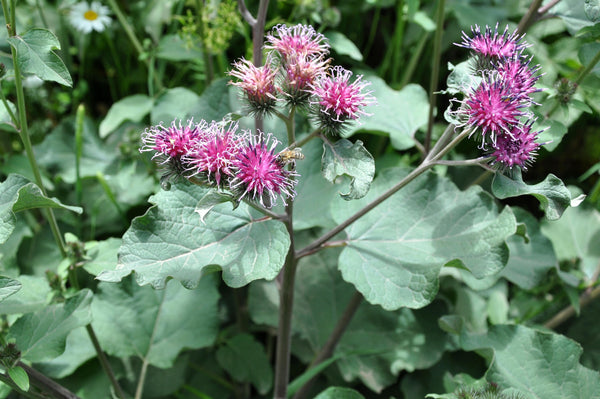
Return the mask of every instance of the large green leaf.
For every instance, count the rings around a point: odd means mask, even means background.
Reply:
[[[191,90],[181,87],[177,87],[166,91],[158,97],[152,109],[151,116],[152,124],[163,123],[168,126],[173,120],[178,119],[184,122],[191,117],[199,117],[205,120],[207,116],[200,114],[195,114],[194,112],[200,101],[200,97]]]
[[[339,266],[345,280],[354,284],[370,303],[382,305],[387,310],[397,309],[403,306],[414,308],[422,307],[431,302],[437,293],[439,272],[443,265],[465,268],[479,279],[498,273],[504,266],[508,258],[508,249],[504,241],[517,230],[514,216],[508,207],[499,214],[492,198],[478,187],[473,187],[466,191],[461,191],[449,180],[430,173],[415,180],[347,228],[347,245],[340,255]],[[332,210],[335,220],[341,223],[407,175],[408,170],[390,169],[383,171],[373,183],[370,191],[365,198],[346,204],[332,203]]]
[[[92,325],[104,350],[109,354],[120,357],[136,356],[152,365],[162,368],[171,367],[180,351],[185,348],[200,348],[213,344],[217,334],[219,323],[217,303],[219,299],[215,278],[202,278],[197,290],[187,290],[175,281],[170,281],[163,290],[157,290],[137,285],[133,278],[127,278],[118,284],[106,283],[99,283],[99,293],[95,295],[92,305],[93,321]]]
[[[8,277],[0,276],[0,302],[5,300],[8,297],[14,294],[21,289],[22,285],[19,281]]]
[[[496,173],[492,183],[492,191],[496,197],[502,199],[531,194],[540,202],[541,208],[545,211],[546,217],[550,220],[554,220],[559,219],[567,207],[571,206],[571,195],[569,191],[562,181],[551,173],[541,182],[537,184],[529,185],[523,181],[520,169],[516,168],[513,171],[513,179],[501,173]]]
[[[230,103],[230,96],[228,83],[229,79],[223,78],[214,81],[204,91],[197,102],[188,111],[192,116],[209,121],[215,120],[216,121],[221,120],[224,116],[232,111]]]
[[[331,183],[324,179],[321,172],[321,161],[323,150],[320,140],[313,140],[302,147],[303,153],[306,159],[297,161],[297,170],[300,175],[296,189],[297,195],[294,200],[294,230],[300,230],[310,228],[317,226],[326,227],[331,227],[335,225],[331,215],[330,206],[331,201],[339,195],[343,182],[337,182]],[[315,202],[315,198],[320,199]]]
[[[430,367],[438,361],[445,349],[446,341],[444,332],[437,327],[437,319],[445,313],[447,308],[439,301],[424,309],[417,311],[404,308],[394,312],[385,311],[381,307],[362,302],[335,350],[336,363],[345,380],[359,379],[372,390],[379,391],[395,382],[400,372]],[[339,251],[329,250],[302,259],[298,266],[294,296],[295,300],[292,325],[295,333],[308,343],[312,357],[320,351],[356,293],[354,287],[342,279],[336,264]],[[278,292],[274,282],[256,282],[251,285],[249,299],[249,310],[253,321],[259,324],[277,325]]]
[[[22,358],[32,362],[37,362],[55,358],[64,352],[66,339],[70,332],[78,327],[84,326],[91,322],[90,304],[93,296],[91,290],[85,289],[63,303],[50,305],[35,313],[28,313],[17,320],[10,328],[9,339],[15,339],[17,347],[21,352]]]
[[[332,183],[336,182],[339,177],[344,176],[350,178],[349,189],[348,193],[340,193],[342,197],[347,200],[358,199],[364,197],[367,193],[375,173],[375,163],[373,157],[364,146],[361,140],[357,140],[354,144],[344,138],[332,144],[328,141],[323,144],[322,172],[325,179]]]
[[[50,290],[47,279],[44,277],[38,276],[22,275],[18,277],[22,288],[17,292],[0,302],[0,314],[17,314],[34,312],[44,308],[47,303]]]
[[[43,208],[45,207],[66,209],[80,214],[82,211],[81,207],[68,206],[61,203],[58,199],[49,197],[43,194],[39,187],[22,176],[10,174],[4,182],[0,183],[0,244],[6,241],[16,226],[16,218],[14,213],[35,208]]]
[[[40,165],[52,171],[54,179],[61,179],[68,183],[74,184],[77,178],[76,171],[74,118],[67,118],[57,125],[50,134],[46,136],[43,142],[34,146],[35,157]],[[80,161],[80,177],[96,177],[98,172],[107,173],[111,165],[119,155],[116,141],[109,146],[98,137],[94,123],[91,119],[85,117],[83,127],[83,149]]]
[[[370,105],[365,108],[365,112],[372,115],[361,118],[361,124],[354,124],[347,133],[352,134],[360,130],[366,130],[385,133],[390,136],[391,142],[395,149],[404,150],[414,146],[414,134],[419,128],[427,123],[429,108],[427,94],[421,86],[414,84],[409,84],[399,91],[393,90],[380,78],[373,76],[364,77],[373,84],[368,89],[371,89],[378,103]]]
[[[22,73],[33,74],[43,80],[56,82],[69,87],[72,87],[72,80],[68,70],[60,58],[53,50],[60,49],[60,44],[56,36],[50,31],[46,29],[35,28],[28,31],[21,36],[8,37],[7,41],[16,49],[18,63]]]
[[[199,47],[195,46],[196,43],[192,43],[192,46],[178,34],[169,34],[165,35],[161,35],[156,54],[157,58],[173,61],[196,61],[202,59],[202,52]]]
[[[460,335],[460,345],[464,350],[477,351],[489,360],[491,364],[486,375],[487,381],[492,381],[504,388],[514,388],[536,399],[600,399],[600,376],[598,372],[584,367],[578,362],[583,349],[575,342],[559,334],[538,331],[521,325],[497,325],[491,327],[486,334],[473,334],[463,330]]]
[[[580,268],[588,278],[592,278],[600,262],[600,213],[593,209],[588,208],[583,207],[571,208],[567,209],[560,220],[554,221],[544,221],[542,225],[542,231],[552,242],[556,255],[560,261],[580,261]]]
[[[358,392],[352,389],[343,387],[330,387],[318,394],[314,399],[364,399],[364,396]]]
[[[273,380],[273,371],[266,354],[265,349],[254,337],[248,334],[239,334],[228,340],[217,350],[216,355],[217,360],[222,367],[237,381],[242,382],[249,382],[263,395],[267,393],[271,388]]]
[[[222,278],[230,287],[239,287],[257,279],[274,279],[282,267],[290,244],[288,233],[283,223],[256,215],[248,205],[241,204],[234,212],[230,203],[215,206],[202,221],[196,209],[197,203],[210,189],[187,184],[174,185],[170,191],[163,191],[150,198],[151,202],[158,204],[141,217],[136,218],[124,236],[119,258],[119,264],[115,270],[102,272],[97,278],[101,280],[115,282],[135,271],[137,281],[140,285],[151,284],[156,288],[164,287],[167,279],[172,277],[180,281],[188,288],[194,288],[203,275],[222,269]]]
[[[554,253],[552,244],[548,238],[541,233],[538,221],[530,214],[520,208],[512,208],[517,220],[527,226],[527,235],[529,238],[528,242],[522,237],[516,235],[508,238],[507,243],[510,250],[510,256],[508,262],[501,275],[513,283],[524,289],[532,289],[542,282],[550,269],[556,269],[558,266],[558,261]]]
[[[83,364],[97,355],[87,331],[85,327],[80,327],[71,331],[66,338],[66,344],[64,352],[59,356],[53,359],[41,362],[35,364],[35,368],[49,377],[54,378],[63,378],[70,375],[78,369]]]
[[[137,94],[123,98],[112,104],[106,116],[99,125],[99,135],[103,138],[107,136],[111,133],[122,123],[128,120],[136,122],[140,122],[144,117],[150,113],[154,102],[152,98],[141,94]]]
[[[342,33],[335,31],[327,31],[325,35],[330,45],[334,52],[341,55],[346,55],[352,59],[356,61],[362,61],[363,59],[362,54],[355,44],[347,37]]]
[[[551,9],[552,14],[561,18],[567,27],[569,33],[573,35],[582,28],[589,26],[594,25],[594,22],[590,20],[587,14],[585,4],[589,1],[571,0],[564,0],[559,2],[553,7]]]

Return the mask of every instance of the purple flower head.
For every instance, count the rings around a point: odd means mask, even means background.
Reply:
[[[517,31],[509,34],[507,25],[502,35],[498,31],[498,22],[494,30],[487,25],[483,34],[481,28],[477,25],[471,27],[472,37],[470,37],[463,31],[462,36],[463,42],[454,44],[460,47],[467,48],[484,57],[494,58],[509,57],[513,57],[520,54],[523,49],[529,46],[526,42],[521,43],[523,36],[518,34]]]
[[[261,67],[254,66],[253,63],[245,59],[241,59],[233,64],[234,69],[229,72],[230,75],[239,79],[239,83],[230,81],[229,83],[242,89],[244,99],[248,102],[250,112],[254,113],[261,116],[271,111],[275,105],[277,93],[275,83],[276,70],[271,67],[270,57],[267,57],[266,64]]]
[[[165,127],[162,123],[148,128],[142,133],[142,140],[143,144],[139,152],[154,151],[155,153],[152,158],[158,157],[179,158],[187,154],[190,149],[195,146],[197,142],[205,133],[206,124],[194,125],[190,118],[187,125],[183,126],[180,120],[177,125],[177,120],[173,121],[170,127]]]
[[[208,126],[204,120],[198,124],[193,124],[191,118],[186,125],[182,125],[181,121],[174,120],[170,127],[165,127],[162,123],[148,128],[142,133],[142,140],[143,144],[140,149],[140,152],[154,152],[152,157],[156,162],[164,167],[164,172],[161,180],[167,184],[168,179],[176,179],[184,175],[188,168],[185,159],[189,153],[207,134],[206,130]]]
[[[279,141],[270,134],[266,135],[261,132],[257,135],[253,135],[247,140],[246,145],[242,146],[237,154],[236,158],[232,163],[232,172],[234,176],[230,183],[231,190],[238,195],[239,200],[246,198],[258,202],[266,208],[270,208],[277,202],[277,196],[281,197],[284,203],[288,197],[293,198],[296,194],[294,188],[296,184],[296,173],[287,169],[285,164],[274,151]]]
[[[340,66],[336,66],[331,69],[330,74],[322,78],[315,84],[311,88],[311,93],[315,98],[314,104],[318,107],[318,113],[317,118],[321,128],[328,132],[337,133],[341,128],[344,121],[351,120],[359,120],[360,115],[367,115],[362,108],[374,102],[375,98],[371,95],[371,91],[365,91],[365,88],[371,83],[362,81],[362,75],[359,75],[351,84],[350,79],[353,73]]]
[[[527,106],[527,99],[518,93],[513,93],[510,87],[497,75],[490,75],[484,78],[476,89],[472,90],[463,102],[463,106],[456,112],[467,118],[465,124],[474,130],[479,129],[483,137],[484,143],[487,135],[494,143],[496,138],[500,133],[505,132],[509,134],[512,126],[518,123],[519,117],[527,114],[520,109]]]
[[[231,170],[232,164],[236,157],[240,149],[244,136],[236,133],[238,126],[234,121],[227,124],[219,123],[213,121],[207,130],[208,134],[200,141],[195,149],[191,151],[185,158],[186,164],[189,164],[194,175],[199,175],[206,178],[209,183],[214,183],[218,188],[222,188],[223,182],[227,179],[233,176]]]
[[[540,132],[531,132],[531,128],[533,121],[523,125],[517,125],[511,129],[510,134],[499,134],[494,145],[494,151],[490,154],[495,158],[494,163],[500,163],[503,167],[510,168],[518,166],[525,170],[534,159],[537,154],[537,150],[541,144],[534,141]]]
[[[282,85],[282,90],[287,96],[288,105],[306,105],[311,94],[310,92],[311,86],[317,82],[321,77],[325,76],[329,61],[319,57],[308,57],[304,55],[289,56],[288,61],[281,67],[285,70]]]
[[[541,91],[534,86],[540,76],[535,74],[542,68],[538,65],[530,68],[530,65],[532,58],[526,59],[522,57],[513,57],[511,58],[505,58],[496,65],[496,70],[500,77],[505,81],[511,92],[515,93],[519,93],[524,96],[528,96],[535,92]]]
[[[299,24],[291,27],[282,24],[274,27],[272,32],[266,35],[266,41],[265,48],[276,50],[279,54],[285,63],[289,58],[299,55],[307,56],[305,57],[327,55],[329,47],[325,36],[315,31],[312,26]]]

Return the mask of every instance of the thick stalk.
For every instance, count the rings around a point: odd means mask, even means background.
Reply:
[[[363,300],[363,295],[356,291],[345,310],[325,344],[321,350],[310,364],[309,369],[319,364],[325,360],[331,357],[339,341],[346,330]],[[315,377],[301,387],[292,399],[304,399],[309,392],[316,379]]]
[[[206,41],[206,37],[204,23],[204,0],[196,0],[196,7],[198,11],[199,21],[198,29],[201,39],[203,56],[204,64],[205,62],[206,74],[205,85],[208,86],[212,81],[214,77],[213,65],[212,61],[211,56],[207,50]]]
[[[94,330],[91,324],[86,325],[86,330],[91,341],[94,347],[99,361],[103,370],[106,374],[118,398],[125,399],[126,397],[116,378],[108,360],[101,347]],[[72,265],[69,269],[68,276],[69,282],[74,289],[80,290],[76,272],[76,266]]]
[[[286,207],[286,212],[287,218],[284,222],[290,238],[290,245],[284,266],[280,290],[279,320],[278,325],[275,367],[274,399],[285,399],[287,395],[289,376],[291,352],[292,319],[295,278],[298,259],[295,256],[294,232],[293,227],[293,199],[289,203]],[[292,107],[288,116],[283,119],[286,125],[288,137],[288,146],[295,142],[295,125],[294,121],[295,107]]]
[[[550,329],[554,329],[574,315],[575,315],[575,309],[571,304],[549,320],[543,324],[544,326]],[[593,290],[584,292],[579,299],[580,307],[583,307],[587,305],[592,301],[600,296],[600,286],[596,286]]]
[[[297,259],[295,255],[292,217],[293,213],[293,201],[285,208],[289,219],[285,224],[290,236],[290,245],[283,270],[283,276],[280,291],[279,318],[277,336],[275,363],[274,399],[286,399],[289,380],[290,361],[291,353],[292,317],[295,279],[297,264]]]
[[[544,0],[534,0],[531,4],[527,12],[522,18],[518,24],[517,31],[521,34],[525,33],[538,17],[538,11],[543,1]]]
[[[44,195],[48,196],[44,186],[39,168],[34,154],[28,131],[25,98],[17,52],[13,46],[10,45],[13,62],[15,85],[17,100],[17,108],[19,123],[19,134],[26,152],[36,183]],[[48,220],[53,236],[63,257],[66,255],[65,245],[54,214],[51,208],[46,208],[43,212]],[[12,18],[7,24],[7,28],[9,37],[16,37],[15,22]],[[4,0],[2,0],[2,6],[6,17],[7,6]],[[14,2],[11,2],[10,16],[14,15]]]
[[[434,115],[434,111],[436,107],[436,94],[440,68],[441,51],[441,47],[445,10],[445,0],[438,0],[438,3],[436,19],[436,32],[434,38],[432,64],[432,72],[430,76],[429,97],[429,101],[430,105],[429,110],[427,130],[425,137],[424,148],[425,154],[429,153],[431,142],[431,137],[433,129]]]

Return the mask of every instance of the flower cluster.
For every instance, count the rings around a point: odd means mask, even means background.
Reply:
[[[229,189],[238,201],[245,199],[257,202],[267,208],[271,208],[280,196],[284,203],[295,196],[296,173],[287,166],[287,162],[274,150],[279,143],[275,137],[260,132],[255,136],[248,130],[239,130],[236,122],[207,122],[203,120],[197,124],[191,120],[186,124],[175,121],[168,127],[161,124],[147,128],[142,135],[143,144],[139,151],[153,153],[152,158],[165,168],[164,179],[184,177],[194,182],[222,189]]]
[[[515,166],[525,169],[534,159],[541,144],[535,141],[541,131],[532,131],[532,126],[535,121],[529,109],[535,103],[530,95],[540,90],[535,87],[540,67],[531,65],[532,57],[527,57],[523,52],[529,45],[523,41],[523,36],[516,33],[508,33],[508,26],[500,35],[497,24],[495,29],[486,26],[484,34],[477,25],[472,30],[473,37],[469,37],[463,31],[463,41],[455,45],[472,50],[475,75],[479,77],[476,84],[465,89],[466,95],[458,110],[452,111],[461,126],[465,126],[473,133],[477,132],[482,138],[481,149],[493,148],[487,152],[493,157],[493,163],[499,163],[502,167],[511,168]]]
[[[326,133],[338,134],[345,126],[344,122],[359,121],[360,115],[365,115],[363,108],[375,101],[370,91],[364,90],[370,83],[362,81],[362,75],[351,81],[352,72],[344,69],[340,66],[330,67],[329,46],[325,37],[308,25],[297,25],[290,27],[278,24],[266,37],[265,48],[268,52],[265,64],[261,66],[254,66],[250,61],[243,59],[233,63],[234,68],[229,74],[238,79],[232,85],[239,87],[250,113],[262,116],[276,111],[277,105],[307,108],[318,126]]]

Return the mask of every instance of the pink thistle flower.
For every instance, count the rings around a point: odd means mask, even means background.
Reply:
[[[142,134],[142,139],[143,145],[139,152],[154,151],[155,153],[152,158],[165,156],[169,158],[179,158],[187,154],[189,150],[195,146],[198,141],[205,133],[206,124],[194,125],[191,118],[187,125],[183,126],[180,120],[178,125],[176,120],[172,122],[171,126],[166,127],[161,123],[158,125],[147,128]]]
[[[213,183],[213,179],[217,187],[221,188],[224,180],[233,176],[231,169],[233,163],[240,149],[244,137],[235,133],[239,125],[233,121],[228,124],[218,123],[213,121],[208,129],[208,133],[198,144],[198,146],[185,157],[186,163],[190,165],[190,169],[194,171],[194,175],[199,174],[206,177],[208,183]]]
[[[352,72],[340,66],[334,66],[329,75],[322,78],[315,84],[311,85],[311,92],[316,98],[314,103],[317,107],[319,111],[317,117],[320,127],[327,132],[335,133],[339,132],[344,122],[348,120],[353,120],[358,121],[361,115],[367,115],[362,108],[374,102],[375,98],[371,95],[371,91],[363,91],[371,83],[362,81],[362,75],[359,75],[354,82],[350,83]]]
[[[302,54],[289,57],[288,61],[283,67],[285,70],[285,77],[282,84],[282,91],[288,96],[288,105],[303,105],[307,103],[311,94],[310,92],[311,86],[317,82],[322,77],[326,74],[329,61],[314,57],[310,58]]]
[[[491,141],[495,142],[497,135],[502,132],[510,133],[511,126],[518,123],[518,118],[527,114],[520,109],[527,105],[522,95],[513,93],[508,85],[496,75],[485,77],[477,88],[471,91],[467,97],[463,102],[463,107],[456,112],[464,115],[467,119],[465,124],[470,126],[474,130],[479,128],[485,142],[485,136],[489,134]]]
[[[485,57],[495,58],[508,57],[512,57],[519,54],[525,48],[530,46],[526,43],[520,43],[524,35],[519,35],[516,31],[510,34],[508,32],[508,25],[501,35],[498,31],[498,22],[494,30],[487,25],[483,34],[478,24],[470,28],[474,37],[469,37],[464,31],[462,34],[463,43],[455,43],[457,46],[470,49],[479,54]]]
[[[312,26],[299,24],[291,27],[282,24],[274,27],[272,32],[266,35],[266,40],[265,49],[272,49],[277,51],[285,63],[289,58],[299,55],[309,56],[318,55],[327,55],[329,47],[325,36],[315,31]]]
[[[532,68],[529,65],[533,57],[532,57],[524,61],[522,57],[513,57],[511,58],[506,58],[499,62],[496,68],[496,70],[501,78],[505,81],[510,90],[514,93],[520,93],[526,96],[541,90],[534,87],[535,84],[540,76],[535,74],[542,68],[538,65]]]
[[[239,60],[233,64],[234,68],[228,74],[241,80],[238,82],[228,82],[232,85],[240,87],[242,90],[244,98],[247,101],[250,111],[260,116],[269,112],[274,108],[276,101],[276,96],[275,77],[277,71],[271,68],[271,64],[270,57],[267,57],[267,61],[265,65],[261,67],[256,67],[251,61],[244,59]]]
[[[261,204],[266,208],[270,208],[277,202],[277,196],[281,196],[284,203],[287,197],[295,198],[296,173],[287,169],[285,163],[281,161],[274,149],[280,142],[270,134],[265,136],[261,131],[258,135],[254,135],[249,138],[246,145],[241,147],[232,165],[232,172],[234,176],[230,183],[231,190],[238,195],[239,201],[246,197]]]
[[[533,121],[524,125],[518,125],[512,128],[510,134],[499,134],[494,145],[494,150],[491,154],[495,159],[494,163],[500,163],[503,167],[511,168],[514,166],[518,166],[525,170],[534,159],[537,154],[537,150],[542,144],[535,142],[540,131],[531,133],[531,128]]]
[[[164,171],[161,181],[167,188],[169,179],[176,179],[184,175],[189,166],[185,163],[185,158],[189,153],[206,135],[207,124],[204,120],[199,124],[194,125],[191,118],[186,125],[182,125],[181,120],[177,125],[177,120],[173,121],[170,127],[165,127],[162,123],[158,125],[147,128],[142,134],[142,140],[143,144],[140,148],[140,152],[154,152],[152,159],[164,167]]]

